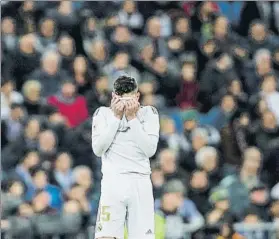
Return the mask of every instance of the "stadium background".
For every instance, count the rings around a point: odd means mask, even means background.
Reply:
[[[159,111],[161,119],[161,135],[157,154],[151,159],[156,211],[156,239],[167,238],[178,239],[187,238],[242,238],[240,234],[253,239],[275,238],[279,220],[279,46],[279,2],[193,2],[151,1],[147,2],[117,1],[109,2],[31,1],[17,2],[1,1],[1,181],[1,229],[3,238],[92,238],[100,193],[100,160],[93,155],[91,147],[91,116],[99,106],[109,106],[113,80],[125,72],[138,80],[142,105],[154,105]],[[239,234],[233,232],[227,237],[227,231],[232,230],[233,223]]]

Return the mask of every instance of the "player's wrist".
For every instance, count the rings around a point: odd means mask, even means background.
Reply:
[[[136,118],[136,114],[132,115],[126,116],[127,120],[130,121]]]

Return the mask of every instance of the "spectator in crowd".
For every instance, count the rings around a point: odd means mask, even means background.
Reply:
[[[260,48],[262,49],[257,50],[253,56],[254,60],[254,63],[253,67],[248,67],[244,75],[245,75],[245,84],[247,89],[247,93],[252,94],[256,93],[259,89],[258,87],[260,84],[262,77],[270,73],[273,73],[272,58],[271,53],[268,49],[264,48]]]
[[[117,25],[115,29],[111,36],[111,40],[110,38],[111,44],[111,53],[113,56],[116,52],[121,51],[131,52],[133,51],[133,47],[132,44],[133,38],[130,32],[129,28],[123,25]]]
[[[37,80],[41,83],[42,87],[42,95],[43,97],[47,97],[53,94],[57,93],[58,90],[62,81],[70,77],[68,75],[60,66],[61,62],[61,58],[59,54],[54,51],[48,51],[50,52],[45,52],[41,60],[41,68],[38,69],[33,72],[29,77],[29,79],[33,79]]]
[[[113,85],[114,79],[123,74],[126,74],[135,78],[139,83],[141,80],[140,76],[138,72],[134,67],[130,65],[130,61],[128,52],[122,51],[120,51],[115,54],[115,55],[112,62],[106,65],[103,70],[106,75],[108,76],[109,82],[109,90],[113,91]]]
[[[83,24],[81,31],[83,42],[83,46],[85,51],[87,52],[91,51],[89,50],[90,48],[91,42],[94,41],[105,38],[104,37],[104,34],[101,28],[100,30],[97,25],[97,19],[93,16],[90,15],[88,18],[86,18]]]
[[[57,33],[58,35],[57,25],[53,18],[43,18],[40,23],[39,27],[38,38],[38,43],[42,53],[48,49],[55,49],[57,45],[56,41]]]
[[[89,47],[88,46],[88,50],[85,48],[86,53],[94,70],[98,72],[100,72],[104,69],[103,68],[107,62],[109,55],[108,43],[101,39],[97,39],[99,40],[92,41]]]
[[[238,215],[242,215],[249,205],[249,189],[251,189],[262,181],[260,171],[262,164],[262,156],[259,150],[254,147],[250,147],[245,150],[243,157],[243,165],[238,174],[230,175],[226,177],[221,181],[221,185],[228,188],[229,194],[229,199],[231,204],[230,208],[231,212]],[[238,189],[236,192],[236,188]]]
[[[214,188],[211,193],[210,197],[210,201],[214,206],[212,210],[207,214],[207,224],[213,226],[217,226],[217,227],[223,223],[230,215],[229,208],[230,210],[229,194],[226,188],[220,188],[222,187],[218,188]]]
[[[22,159],[22,162],[16,167],[15,172],[17,175],[25,185],[29,185],[33,182],[32,181],[31,171],[41,163],[40,160],[39,155],[37,151],[30,151],[26,153]]]
[[[88,117],[88,112],[85,98],[84,96],[80,96],[76,94],[76,88],[75,84],[71,81],[64,80],[61,86],[61,93],[51,96],[47,99],[48,104],[49,104],[57,108],[60,113],[65,117],[67,121],[67,125],[70,127],[76,127],[86,120]]]
[[[53,18],[57,23],[60,31],[67,31],[70,35],[77,25],[79,23],[79,19],[77,14],[74,8],[73,9],[73,4],[71,1],[67,1],[65,2],[61,2],[56,9],[51,9],[46,12],[46,16],[49,17]]]
[[[40,213],[41,213],[41,210],[47,210],[51,208],[59,210],[62,206],[62,197],[61,190],[57,187],[53,185],[49,184],[48,176],[47,175],[46,171],[40,168],[37,169],[34,169],[33,173],[32,171],[32,183],[27,185],[27,191],[25,196],[27,200],[30,200],[36,195],[33,202],[35,207],[35,212]],[[39,197],[43,197],[46,202],[45,206],[43,205],[39,205],[41,200],[37,198]]]
[[[41,113],[44,103],[44,101],[41,96],[42,87],[39,81],[35,80],[29,80],[25,82],[22,89],[24,100],[23,104],[26,110],[29,115],[38,115]]]
[[[108,77],[105,75],[99,75],[96,79],[96,81],[91,90],[88,91],[86,95],[87,104],[90,115],[94,115],[93,114],[97,108],[98,108],[101,106],[109,106],[110,99],[111,97],[109,87]]]
[[[94,77],[94,73],[93,72],[89,67],[87,59],[83,56],[81,55],[77,55],[73,61],[71,68],[71,73],[73,80],[74,78],[75,83],[77,86],[77,93],[83,95],[86,93],[91,86],[93,82]]]
[[[255,209],[260,217],[261,218],[266,221],[268,221],[269,220],[268,205],[270,203],[270,199],[268,195],[269,193],[265,185],[261,184],[254,186],[250,191],[250,200],[251,204],[250,207]]]
[[[23,35],[19,40],[13,60],[17,62],[13,68],[13,76],[15,77],[16,81],[16,89],[21,90],[21,88],[26,79],[26,77],[34,71],[39,65],[40,54],[35,47],[36,43],[36,38],[34,34],[26,34],[28,35]],[[34,78],[32,79],[36,79],[38,78]]]
[[[179,149],[181,144],[183,144],[183,142],[181,142],[181,136],[177,131],[175,127],[175,123],[173,119],[165,116],[163,117],[161,117],[161,121],[160,123],[161,127],[159,143],[158,144],[158,149],[165,148],[165,147],[171,149],[176,152],[178,152]]]
[[[56,159],[53,172],[51,173],[50,180],[52,183],[53,184],[59,186],[64,192],[68,192],[70,190],[71,186],[73,183],[72,161],[72,159],[70,155],[66,152],[61,152],[63,153],[58,154]]]
[[[10,17],[6,17],[2,19],[1,26],[2,40],[1,38],[2,48],[6,51],[12,53],[14,53],[16,48],[17,42],[16,28],[16,24],[15,20]]]
[[[76,50],[75,42],[70,35],[62,35],[58,40],[58,51],[61,57],[61,61],[60,63],[62,68],[65,69],[69,69],[70,66],[73,62],[74,56],[75,58]]]
[[[185,61],[182,67],[181,74],[182,75],[181,90],[179,94],[177,96],[177,102],[181,109],[183,110],[189,108],[196,108],[198,103],[197,100],[199,88],[198,83],[196,77],[196,66],[193,62],[189,62]]]
[[[152,41],[156,56],[161,56],[168,57],[168,52],[167,45],[165,41],[165,39],[163,39],[161,31],[162,30],[162,26],[160,20],[160,18],[156,17],[152,17],[147,21],[146,25],[147,29],[147,38]]]
[[[189,190],[188,195],[189,199],[193,201],[197,207],[197,209],[203,214],[201,215],[206,215],[209,211],[211,209],[211,205],[208,199],[209,197],[209,191],[211,186],[212,186],[209,180],[208,176],[205,171],[199,170],[195,170],[191,175],[189,185]]]
[[[175,152],[168,149],[163,149],[159,154],[158,156],[159,164],[165,179],[164,181],[168,182],[169,181],[173,179],[178,179],[183,181],[184,182],[188,181],[187,180],[187,174],[182,169],[178,168],[178,165],[176,156]]]
[[[187,227],[192,229],[193,231],[197,230],[203,226],[204,220],[202,216],[196,208],[194,203],[190,200],[184,197],[185,193],[185,188],[182,182],[178,180],[172,180],[165,185],[163,194],[161,200],[155,201],[155,207],[157,210],[157,222],[155,216],[155,223],[158,228],[162,228],[162,226],[166,228],[165,234],[165,238],[169,238],[173,237],[178,238],[182,236],[184,232],[183,227],[187,225]],[[159,218],[168,218],[169,216],[169,220],[160,220]],[[166,225],[162,225],[161,226],[162,222],[168,224]],[[175,226],[176,230],[171,230]]]
[[[15,103],[20,104],[23,102],[23,98],[21,94],[18,92],[14,90],[14,84],[12,80],[5,80],[1,82],[1,119],[5,119],[5,118],[9,117],[10,110],[11,104]]]
[[[141,33],[141,31],[143,24],[143,18],[140,12],[137,11],[137,4],[135,1],[131,0],[127,0],[123,2],[123,4],[122,8],[118,13],[120,25],[121,24],[128,26],[134,33]]]

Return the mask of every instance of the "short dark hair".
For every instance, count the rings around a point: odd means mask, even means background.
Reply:
[[[114,85],[114,90],[115,94],[120,95],[120,96],[124,94],[133,92],[133,91],[137,90],[138,86],[136,80],[132,77],[124,75],[122,75],[115,80]]]

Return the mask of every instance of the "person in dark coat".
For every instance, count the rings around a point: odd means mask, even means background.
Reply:
[[[57,53],[53,51],[48,51],[50,52],[47,52],[43,55],[41,63],[41,67],[37,69],[32,73],[28,77],[28,79],[37,80],[41,83],[42,87],[42,95],[43,97],[47,97],[58,92],[60,85],[63,80],[68,79],[70,78],[68,74],[65,70],[61,69],[59,69],[59,62],[61,59],[58,53]]]

